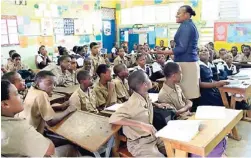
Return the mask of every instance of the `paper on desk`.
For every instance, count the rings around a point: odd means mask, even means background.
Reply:
[[[158,93],[149,93],[149,96],[152,102],[157,102],[158,100]]]
[[[225,119],[226,117],[225,111],[225,107],[213,106],[199,106],[197,109],[195,116],[196,119]]]
[[[115,111],[120,108],[123,104],[115,104],[113,105],[108,107],[103,110],[111,111]]]
[[[172,120],[168,122],[167,126],[166,126],[156,133],[156,137],[160,137],[165,138],[182,141],[188,142],[193,139],[194,135],[195,137],[199,131],[199,126],[200,126],[202,121],[200,120]]]

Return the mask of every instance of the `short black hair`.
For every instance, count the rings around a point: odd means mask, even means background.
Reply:
[[[196,14],[194,10],[193,10],[191,6],[187,5],[184,5],[179,8],[183,8],[183,7],[187,10],[185,11],[191,15],[189,16],[196,16]]]
[[[68,53],[66,47],[60,47],[59,51],[59,55],[68,55]]]
[[[1,101],[8,100],[10,98],[10,94],[8,93],[10,93],[9,89],[11,84],[8,80],[2,80],[1,83]]]
[[[99,44],[95,42],[91,42],[90,45],[90,49],[91,49],[95,46]]]
[[[250,51],[251,49],[251,47],[249,45],[245,45],[245,47],[247,47]]]
[[[77,75],[77,81],[80,83],[81,80],[85,80],[88,79],[89,75],[90,77],[90,72],[85,70],[82,70],[78,72]]]
[[[10,50],[9,53],[10,58],[11,57],[13,52],[16,52],[16,50]]]
[[[144,54],[140,53],[138,53],[136,57],[136,61],[143,56],[146,56]]]
[[[13,59],[11,60],[13,60],[18,57],[22,58],[21,57],[20,54],[16,53],[14,53],[11,58]]]
[[[14,76],[18,73],[14,71],[10,72],[5,73],[2,77],[2,80],[7,80],[13,84],[14,84]]]
[[[147,81],[147,76],[143,70],[138,70],[133,72],[129,75],[128,79],[128,83],[130,88],[134,91],[138,92],[139,88],[143,83]]]
[[[224,51],[228,51],[224,48],[222,48],[219,50],[219,52]]]
[[[76,59],[76,56],[72,55],[70,55],[68,56],[72,59]]]
[[[40,80],[45,78],[49,76],[55,77],[53,76],[55,76],[51,71],[47,71],[43,70],[39,72],[38,72],[35,77],[34,81],[36,84],[40,82]]]
[[[172,76],[174,74],[179,72],[179,67],[180,67],[177,63],[173,62],[171,62],[167,63],[164,67],[164,74],[166,78],[168,78]]]
[[[122,71],[127,69],[125,68],[127,68],[125,64],[117,64],[119,65],[115,65],[113,68],[113,71],[115,75],[117,75]]]
[[[58,60],[57,64],[60,65],[60,63],[64,60],[68,58],[72,58],[68,55],[63,55],[59,57]]]
[[[109,66],[105,64],[100,64],[97,68],[96,72],[99,77],[100,77],[102,73],[105,73],[109,70]]]
[[[74,46],[72,50],[72,51],[76,53],[78,48],[78,46]]]
[[[82,51],[84,47],[80,46],[79,46],[76,51],[78,55],[81,51]]]
[[[83,45],[84,48],[89,46],[87,45]]]

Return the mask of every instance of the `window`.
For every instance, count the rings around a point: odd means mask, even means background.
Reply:
[[[1,45],[18,45],[19,43],[18,29],[17,25],[17,21],[16,16],[2,16],[1,21]]]
[[[146,6],[144,7],[143,8],[143,23],[155,23],[155,6]]]
[[[155,23],[166,23],[170,21],[170,14],[168,5],[159,5],[161,6],[156,6],[155,9]]]
[[[202,0],[202,11],[201,16],[202,20],[207,21],[214,21],[219,19],[219,0]]]
[[[251,18],[250,11],[251,7],[250,9],[251,3],[251,1],[249,0],[239,0],[239,14],[240,12],[239,17],[241,19],[248,19],[250,20]]]
[[[125,8],[127,9],[122,9],[121,12],[121,24],[124,25],[131,24],[131,8]]]
[[[239,1],[235,0],[220,0],[219,5],[219,13],[220,19],[234,19],[238,18],[239,13],[238,6]]]
[[[131,24],[142,24],[143,22],[143,7],[139,6],[141,7],[135,7],[131,8]],[[147,16],[146,14],[145,16]]]
[[[169,5],[169,9],[170,13],[169,16],[170,20],[168,21],[172,22],[176,22],[176,15],[179,8],[184,5],[184,2],[180,2],[176,3],[170,3]]]

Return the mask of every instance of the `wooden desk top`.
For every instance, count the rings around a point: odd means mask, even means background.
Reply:
[[[69,95],[73,94],[75,90],[80,86],[78,85],[71,85],[73,86],[63,87],[57,87],[52,91],[64,94]]]
[[[62,98],[66,97],[65,96],[64,94],[57,93],[53,93],[51,97],[49,97],[50,101],[52,101]]]
[[[55,126],[54,127],[50,127],[49,130],[55,133],[64,137],[70,141],[76,144],[89,151],[93,152],[98,151],[98,149],[108,141],[121,127],[119,126],[112,126],[108,121],[109,118],[89,113],[82,111],[76,111],[65,119]]]
[[[189,153],[193,153],[202,156],[207,156],[218,144],[235,126],[241,119],[243,116],[243,111],[239,110],[226,109],[226,119],[222,120],[204,120],[202,123],[202,130],[189,142],[185,142],[174,140],[163,138],[162,139],[171,143],[172,147],[179,150],[185,151]],[[193,115],[192,117],[188,119],[195,119]]]

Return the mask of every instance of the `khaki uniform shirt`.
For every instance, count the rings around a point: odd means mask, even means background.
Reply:
[[[129,94],[129,87],[128,82],[125,78],[124,81],[124,82],[118,77],[116,77],[113,81],[114,85],[115,83],[115,88],[117,95],[118,100],[121,102],[123,102],[119,99],[126,98],[124,99],[129,99],[130,95]]]
[[[152,124],[153,120],[153,107],[151,102],[149,98],[145,99],[139,94],[135,92],[134,92],[127,102],[123,103],[122,107],[121,107],[114,113],[112,115],[109,120],[109,123],[111,123],[124,119],[128,119],[137,121],[142,122],[148,124]],[[129,126],[123,126],[123,132],[128,139],[133,140],[139,139],[140,137],[149,135],[150,134],[137,127]]]
[[[46,67],[43,70],[51,71],[55,76],[56,78],[56,85],[59,86],[66,86],[75,85],[76,81],[76,73],[70,73],[67,69],[65,73],[63,73],[61,67],[56,65],[50,65]]]
[[[179,85],[175,85],[175,89],[173,89],[166,84],[164,83],[162,88],[161,89],[159,93],[158,100],[161,103],[167,103],[174,107],[176,110],[180,110],[182,108],[186,105],[186,99],[184,95],[180,86]]]
[[[21,116],[24,116],[29,122],[29,124],[33,126],[38,132],[42,133],[44,132],[45,122],[53,119],[55,114],[55,113],[50,104],[50,102],[49,97],[47,93],[41,90],[39,90],[33,87],[32,86],[29,90],[24,102],[24,111],[23,111]]]
[[[94,56],[92,54],[90,55],[91,63],[91,70],[90,71],[91,75],[96,75],[96,70],[98,66],[98,65],[102,64],[106,64],[106,63],[103,57],[102,57],[98,55]]]
[[[96,109],[97,103],[97,98],[95,93],[92,87],[89,87],[87,92],[85,92],[79,87],[71,96],[69,100],[70,107],[71,106],[76,106],[77,109],[80,110],[92,112],[98,112],[97,107]]]
[[[128,68],[130,65],[130,64],[127,58],[126,57],[122,58],[119,56],[117,56],[114,61],[114,66],[115,66],[119,64],[125,64]]]
[[[251,62],[251,53],[248,58],[246,55],[242,54],[241,62]]]
[[[16,65],[12,62],[8,62],[5,66],[4,68],[5,68],[7,72],[17,71],[22,70],[27,70],[30,68],[28,66],[22,63],[20,65]]]
[[[21,118],[14,118],[1,116],[1,154],[2,156],[11,157],[18,157],[22,156],[29,157],[44,157],[48,149],[51,142],[42,135],[35,130],[25,119]]]
[[[96,94],[97,100],[97,107],[99,107],[106,104],[108,97],[108,88],[107,88],[99,83],[100,82],[97,82],[94,87],[94,90]],[[113,93],[111,97],[111,102],[107,104],[110,105],[111,105],[117,102],[117,96],[115,88],[114,87]]]

